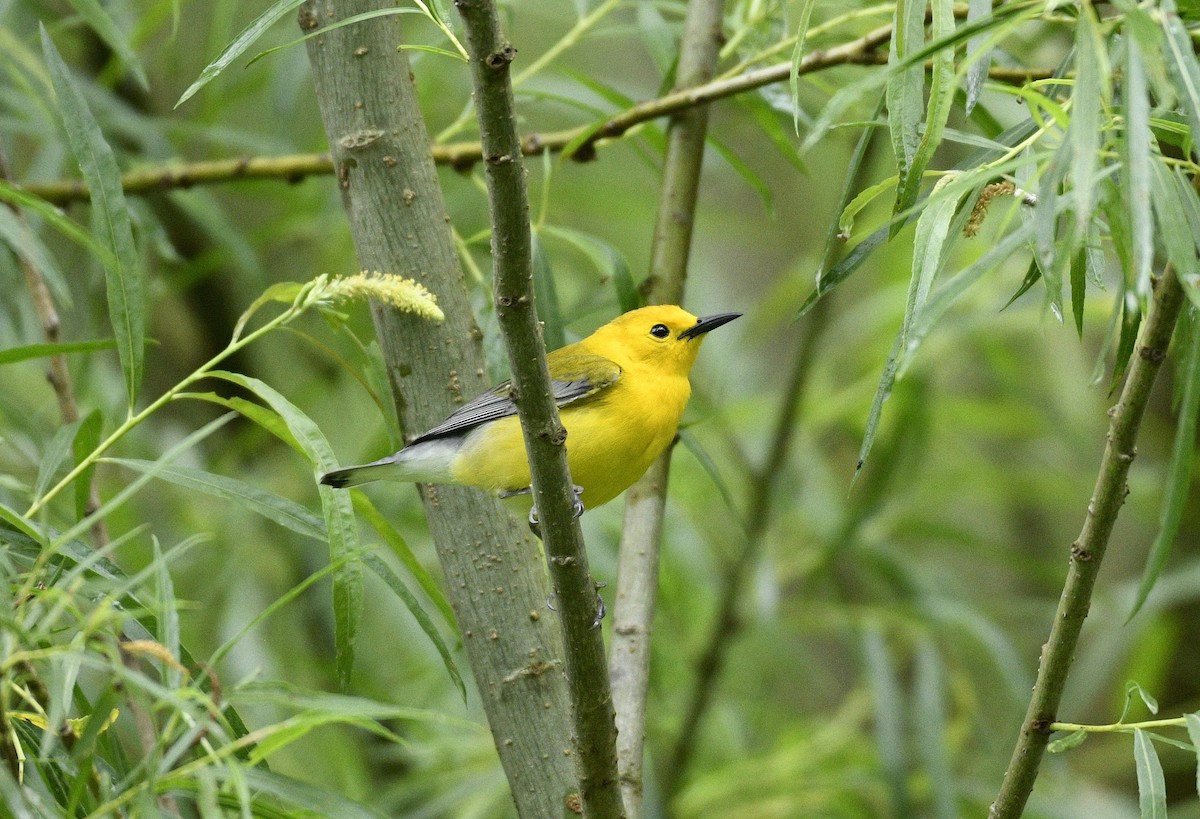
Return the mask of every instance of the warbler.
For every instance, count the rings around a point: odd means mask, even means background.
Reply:
[[[584,339],[551,352],[547,358],[553,393],[566,434],[567,461],[576,489],[578,513],[610,501],[635,482],[674,439],[691,391],[689,374],[706,333],[739,317],[741,313],[724,313],[698,318],[675,305],[643,307],[623,314]],[[503,497],[529,494],[532,479],[510,382],[504,382],[457,409],[441,423],[417,437],[401,450],[375,462],[329,471],[320,482],[340,489],[380,479],[478,487]]]

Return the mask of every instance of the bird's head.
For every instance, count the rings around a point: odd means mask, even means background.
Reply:
[[[710,331],[739,317],[741,313],[723,313],[699,318],[675,305],[655,305],[627,312],[600,328],[586,340],[588,347],[624,367],[646,366],[667,374],[686,376],[690,371],[705,335]]]

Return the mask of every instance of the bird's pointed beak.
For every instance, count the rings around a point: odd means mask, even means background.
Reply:
[[[736,312],[727,312],[700,318],[694,326],[687,329],[680,333],[679,338],[683,339],[690,338],[696,338],[741,316],[743,314]]]

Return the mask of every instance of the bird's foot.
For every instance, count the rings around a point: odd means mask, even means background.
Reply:
[[[602,596],[597,592],[596,601],[596,612],[594,620],[591,627],[594,630],[600,626],[607,613],[607,606]],[[556,593],[552,593],[547,597],[546,604],[548,610],[558,612],[554,602],[556,597]],[[607,583],[601,582],[596,582],[594,588],[598,591],[607,586]]]
[[[532,532],[538,539],[542,539],[539,516],[537,511],[536,504],[530,510],[528,518],[528,524]],[[582,515],[585,509],[580,497],[584,490],[582,486],[574,485],[573,490],[574,494],[573,509],[574,516],[577,518]]]

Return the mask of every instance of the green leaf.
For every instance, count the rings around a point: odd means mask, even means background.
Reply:
[[[1174,0],[1162,0],[1160,19],[1165,35],[1163,44],[1169,73],[1191,128],[1193,152],[1200,146],[1200,65],[1197,61],[1189,32],[1177,12]]]
[[[214,61],[204,68],[197,80],[193,82],[174,105],[176,109],[217,76],[255,42],[268,28],[285,15],[302,4],[305,0],[278,0],[242,31],[221,53]]]
[[[1054,740],[1047,744],[1047,753],[1054,754],[1062,753],[1082,745],[1088,737],[1088,732],[1081,730],[1077,730],[1063,737]]]
[[[1024,294],[1037,282],[1042,278],[1041,268],[1036,257],[1031,259],[1025,275],[1019,287],[1001,309],[1001,311],[1005,310]]]
[[[71,150],[89,187],[95,230],[112,255],[114,263],[106,268],[106,287],[110,317],[126,384],[128,407],[133,408],[142,377],[145,335],[145,303],[143,273],[139,266],[128,209],[115,156],[43,25],[41,33],[44,56],[55,90]]]
[[[0,241],[9,246],[15,255],[41,274],[60,307],[70,307],[73,302],[70,289],[62,272],[54,260],[53,256],[37,235],[15,210],[7,208],[0,208]]]
[[[1123,722],[1128,712],[1134,697],[1137,696],[1143,703],[1151,714],[1155,716],[1158,712],[1158,704],[1155,698],[1146,691],[1139,683],[1134,680],[1127,680],[1125,686],[1125,705],[1123,709],[1121,717],[1117,722]]]
[[[261,405],[236,396],[232,397],[220,396],[214,393],[181,393],[175,397],[182,399],[185,398],[210,402],[226,407],[237,412],[254,422],[286,444],[299,454],[306,455],[305,450],[297,440],[281,417],[270,409]]]
[[[1189,737],[1197,756],[1197,791],[1200,795],[1200,712],[1185,715],[1185,720]]]
[[[117,264],[116,260],[111,251],[95,239],[91,234],[61,212],[57,207],[42,199],[32,195],[4,180],[0,180],[0,200],[29,210],[39,215],[64,236],[82,247],[99,261],[106,269]]]
[[[903,68],[895,67],[924,43],[925,29],[924,23],[926,4],[925,0],[897,0],[895,10],[889,56],[889,68],[886,89],[888,116],[892,145],[900,188],[908,181],[920,139],[918,129],[924,110],[924,67],[914,64]],[[898,195],[896,211],[900,210]]]
[[[967,50],[967,59],[970,63],[966,78],[965,112],[969,115],[973,112],[982,92],[983,84],[988,75],[991,62],[991,47],[984,49],[988,39],[980,34],[968,39]],[[992,0],[968,0],[968,9],[966,21],[968,25],[983,20],[987,20],[992,14]]]
[[[334,575],[333,590],[336,664],[339,684],[344,691],[349,686],[353,669],[355,642],[363,611],[362,569],[361,558],[347,559]],[[241,386],[260,398],[283,419],[292,435],[312,462],[315,471],[314,479],[337,466],[337,461],[328,442],[315,423],[280,393],[262,381],[245,375],[224,371],[213,371],[210,375]],[[318,484],[329,542],[331,564],[347,555],[357,555],[360,547],[358,530],[349,493]]]
[[[157,471],[156,476],[175,485],[239,505],[299,534],[323,541],[327,536],[322,520],[304,507],[288,499],[239,479],[215,474],[206,471],[184,467],[168,467]],[[138,459],[106,458],[104,461],[144,473],[155,467],[156,462]]]
[[[859,243],[826,273],[821,275],[814,289],[801,305],[797,313],[797,318],[804,316],[817,302],[823,296],[847,278],[862,265],[874,250],[888,239],[889,228],[885,225]]]
[[[1140,303],[1135,294],[1131,292],[1126,292],[1122,301],[1122,315],[1118,340],[1116,351],[1114,371],[1110,385],[1110,391],[1114,389],[1123,377],[1133,355],[1142,316]]]
[[[180,654],[180,628],[178,607],[168,561],[164,557],[157,537],[152,537],[156,585],[156,595],[159,613],[157,641],[166,648],[170,656],[178,658]],[[179,688],[182,676],[180,670],[164,663],[165,681],[170,688]]]
[[[773,196],[770,188],[758,173],[730,147],[710,135],[706,141],[730,166],[757,193],[768,218],[774,221],[775,215]]]
[[[90,352],[113,349],[116,345],[115,339],[100,339],[86,341],[31,344],[4,350],[0,350],[0,365],[14,363],[33,359],[80,352]]]
[[[538,231],[534,230],[531,235],[532,245],[532,271],[538,317],[542,323],[546,350],[556,350],[566,345],[564,324],[554,273],[549,257],[538,235]]]
[[[422,630],[434,645],[439,654],[448,673],[458,689],[465,705],[467,701],[466,688],[458,669],[445,642],[429,617],[416,598],[391,568],[377,557],[373,555],[366,555],[363,560],[366,565],[384,582],[403,603],[417,622]]]
[[[1082,247],[1077,250],[1072,259],[1070,267],[1070,279],[1072,312],[1078,335],[1082,340],[1087,276],[1088,254],[1086,248]]]
[[[566,242],[587,257],[600,274],[612,282],[622,313],[643,306],[643,300],[633,280],[628,262],[620,251],[612,245],[597,237],[573,229],[555,225],[543,225],[540,232]]]
[[[1080,239],[1086,235],[1089,222],[1092,216],[1095,181],[1103,119],[1102,102],[1111,96],[1111,71],[1100,31],[1089,3],[1081,8],[1075,27],[1076,68],[1069,136],[1071,147],[1070,176],[1075,195],[1075,225],[1074,236]]]
[[[1126,56],[1123,81],[1123,112],[1125,120],[1125,137],[1122,142],[1127,190],[1127,205],[1132,244],[1132,283],[1141,298],[1148,297],[1151,291],[1150,277],[1153,258],[1153,237],[1151,217],[1151,167],[1153,160],[1150,137],[1149,118],[1150,113],[1146,77],[1140,48],[1135,38],[1127,38],[1126,43]]]
[[[1166,797],[1164,775],[1157,753],[1149,736],[1142,729],[1134,729],[1134,754],[1139,796],[1139,802],[1142,819],[1167,819]]]
[[[900,360],[902,336],[898,333],[886,360],[869,412],[857,462],[855,468],[852,483],[857,481],[873,445],[882,413],[883,406],[890,396],[896,380]]]
[[[942,140],[942,135],[953,104],[955,87],[954,48],[945,48],[934,53],[932,66],[929,99],[924,129],[908,167],[900,176],[893,214],[901,214],[913,205],[919,193],[924,173]],[[954,33],[953,0],[931,0],[932,14],[931,37],[935,40],[949,39]],[[892,224],[891,235],[895,236],[903,226],[903,222],[898,220]],[[916,66],[923,78],[925,66]],[[922,25],[924,14],[922,2]]]
[[[364,493],[355,491],[352,495],[355,511],[367,521],[383,539],[416,580],[426,594],[438,609],[448,627],[457,632],[458,626],[452,607],[441,588],[430,573],[419,561],[400,533],[374,505]]]
[[[140,86],[148,91],[149,85],[143,67],[127,38],[97,0],[68,0],[84,21],[113,52],[117,55],[130,71]]]
[[[901,367],[910,357],[910,335],[926,305],[933,282],[945,260],[945,248],[950,226],[964,192],[948,195],[939,195],[939,188],[935,188],[919,217],[915,233],[912,270],[904,316],[899,337]],[[946,175],[939,183],[939,187],[953,179]]]
[[[1158,228],[1157,233],[1166,251],[1166,255],[1181,283],[1192,283],[1200,276],[1200,261],[1197,257],[1197,243],[1200,239],[1200,235],[1194,231],[1188,212],[1195,206],[1196,192],[1178,171],[1172,172],[1163,161],[1152,162],[1153,182],[1150,192]],[[1194,305],[1200,302],[1200,296],[1193,287],[1184,287]]]
[[[798,136],[800,129],[799,78],[801,62],[803,58],[812,11],[815,6],[815,0],[802,0],[801,6],[798,13],[798,20],[796,34],[796,42],[791,55],[791,69],[789,73],[789,91],[792,104],[793,124],[795,132]]]
[[[33,492],[33,497],[38,500],[49,486],[52,479],[71,448],[71,444],[78,428],[78,422],[61,426],[42,452],[39,461],[38,473]]]
[[[80,423],[72,444],[73,457],[77,465],[99,446],[103,425],[103,416],[98,408],[87,415]],[[94,463],[83,471],[74,483],[76,518],[84,518],[87,514],[91,495],[90,491],[95,470]]]
[[[692,453],[714,484],[735,521],[744,530],[746,525],[737,508],[732,491],[713,460],[696,437],[689,430],[681,429],[679,433],[680,442]]]
[[[1150,549],[1136,599],[1129,617],[1136,615],[1147,598],[1167,562],[1177,537],[1190,492],[1197,420],[1200,410],[1200,321],[1196,307],[1186,310],[1184,325],[1187,341],[1182,368],[1182,397],[1179,407],[1174,445],[1159,520],[1159,531]]]
[[[258,61],[274,53],[300,44],[312,38],[324,35],[333,30],[367,20],[385,16],[391,16],[401,14],[423,14],[420,10],[413,8],[396,8],[392,7],[373,10],[350,16],[330,25],[321,27],[307,34],[288,43],[259,52],[247,62],[245,68],[248,68]],[[449,55],[461,60],[461,55],[455,54]]]
[[[320,787],[258,767],[212,765],[207,768],[216,779],[224,783],[231,782],[235,769],[255,791],[269,794],[309,815],[337,817],[341,819],[386,819],[385,815],[371,807],[343,796],[327,788]],[[192,785],[192,780],[182,777],[164,777],[155,781],[156,788],[161,792]]]

